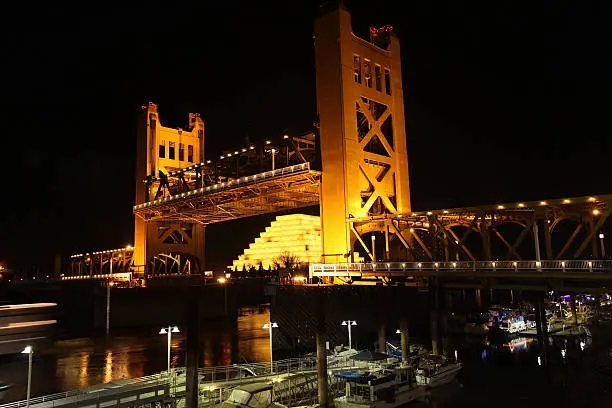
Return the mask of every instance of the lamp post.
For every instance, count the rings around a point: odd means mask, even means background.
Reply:
[[[599,235],[601,251],[601,258],[604,259],[606,255],[605,256],[605,251],[604,240],[605,236],[604,233],[600,233]]]
[[[172,333],[179,333],[180,331],[177,326],[171,327],[173,326],[169,326],[166,328],[162,328],[159,333],[161,335],[167,334],[167,368],[168,376],[170,375],[171,365],[171,337]]]
[[[349,349],[353,348],[352,347],[352,343],[351,326],[355,326],[357,325],[356,321],[353,321],[349,320],[347,321],[342,321],[342,325],[345,326],[347,326],[348,331]]]
[[[278,324],[275,322],[269,322],[265,324],[264,324],[263,328],[269,330],[269,337],[270,357],[270,364],[271,364],[270,368],[270,372],[273,373],[273,351],[272,344],[273,328],[278,328]]]
[[[376,238],[374,234],[373,233],[371,237],[372,245],[372,254],[373,262],[376,262],[376,253],[375,242]]]
[[[106,327],[105,325],[106,331],[106,335],[108,336],[109,335],[110,323],[110,300],[111,288],[114,284],[114,282],[110,281],[107,282],[106,301]]]
[[[275,169],[275,155],[277,151],[275,148],[273,148],[271,149],[272,159],[272,171],[276,170]]]
[[[29,345],[24,348],[24,350],[20,353],[24,354],[28,354],[29,363],[28,364],[28,378],[27,385],[26,404],[26,408],[29,408],[30,402],[31,384],[32,362],[33,348]]]

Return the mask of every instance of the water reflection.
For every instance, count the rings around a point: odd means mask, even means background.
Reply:
[[[132,331],[124,335],[116,333],[108,339],[102,338],[80,339],[57,341],[49,349],[37,351],[34,356],[32,397],[100,384],[121,379],[141,377],[165,370],[167,366],[167,336],[156,336],[156,330],[148,330]],[[269,319],[269,310],[265,308],[243,310],[234,322],[210,323],[203,327],[200,336],[200,364],[205,367],[249,361],[269,361],[269,347],[267,331],[262,327]],[[9,359],[0,359],[0,380],[16,385],[7,394],[2,403],[23,399],[24,395],[22,384],[27,374],[27,362],[17,357]],[[171,366],[181,366],[185,364],[185,338],[183,334],[172,335],[171,344]]]
[[[533,342],[533,338],[518,337],[518,338],[511,339],[508,343],[503,344],[503,347],[509,349],[510,353],[512,354],[527,350],[529,344]]]

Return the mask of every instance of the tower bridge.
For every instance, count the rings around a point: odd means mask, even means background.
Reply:
[[[134,249],[129,251],[129,264],[112,250],[74,255],[71,276],[100,276],[120,270],[138,275],[171,264],[180,272],[191,273],[204,265],[205,226],[223,221],[318,205],[320,209],[321,265],[350,265],[363,259],[374,265],[378,262],[444,263],[450,266],[453,262],[530,261],[586,259],[592,261],[605,257],[605,223],[609,216],[612,195],[564,198],[450,209],[415,211],[411,208],[399,41],[389,26],[371,29],[369,40],[353,35],[349,13],[342,5],[321,15],[315,22],[316,93],[319,123],[315,131],[300,135],[286,135],[259,145],[249,144],[210,158],[205,157],[205,123],[198,113],[189,113],[188,127],[175,129],[162,126],[157,105],[150,103],[143,105],[137,132],[137,152]],[[345,283],[340,276],[330,275],[327,267],[320,267],[319,277]],[[600,264],[607,272],[609,264]],[[571,223],[571,233],[564,232]]]

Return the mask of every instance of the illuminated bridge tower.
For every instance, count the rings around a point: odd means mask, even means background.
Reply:
[[[149,191],[155,191],[155,188],[148,188],[147,184],[152,185],[172,172],[204,161],[204,123],[199,114],[190,112],[188,128],[184,130],[165,127],[161,125],[156,104],[150,103],[143,107],[143,112],[139,119],[137,134],[136,193],[135,204],[141,204],[152,200],[156,197],[148,197]],[[136,272],[144,272],[152,260],[157,257],[163,262],[173,261],[173,265],[181,265],[180,258],[183,254],[196,259],[202,266],[204,258],[204,235],[205,229],[203,225],[181,221],[146,221],[136,215],[135,222],[134,268]]]
[[[390,224],[384,221],[361,223],[358,231],[350,220],[384,219],[386,214],[392,218],[410,212],[410,199],[399,41],[389,26],[370,30],[371,40],[367,41],[352,34],[350,13],[342,6],[319,17],[315,24],[316,87],[320,123],[322,170],[321,204],[323,253],[324,262],[346,262],[351,255],[356,241],[360,241],[361,247],[371,257],[369,243],[361,238],[363,234],[374,231],[384,231],[388,243]]]

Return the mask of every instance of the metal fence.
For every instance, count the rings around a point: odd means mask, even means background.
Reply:
[[[108,394],[112,388],[118,392],[123,391],[134,385],[147,386],[164,385],[168,384],[168,375],[164,372],[148,376],[131,379],[127,379],[100,385],[53,394],[32,398],[30,398],[29,405],[31,406],[41,404],[51,407],[58,405],[65,405],[69,402],[71,406],[79,406],[81,403],[91,405],[93,401],[100,399],[103,394]],[[17,401],[0,405],[0,408],[22,408],[27,406],[26,400]],[[139,392],[135,390],[135,395]]]
[[[478,261],[474,262],[468,261],[444,262],[393,262],[359,263],[315,264],[310,265],[311,276],[326,276],[353,275],[391,272],[395,273],[400,272],[411,273],[415,272],[462,271],[482,272],[491,271],[531,271],[536,272],[547,271],[570,272],[612,272],[612,260],[545,260],[539,261],[528,260],[524,261]]]
[[[316,357],[305,357],[274,361],[271,368],[270,362],[241,364],[203,368],[198,370],[200,389],[206,391],[216,391],[217,399],[226,398],[234,387],[240,385],[241,380],[255,379],[259,377],[272,381],[275,376],[294,373],[316,371]],[[82,405],[96,405],[95,401],[104,398],[108,399],[113,393],[117,394],[132,390],[134,395],[138,394],[140,386],[144,389],[149,386],[164,385],[168,386],[171,394],[185,385],[186,367],[172,368],[171,377],[166,371],[152,375],[130,379],[123,379],[100,385],[32,398],[30,400],[30,406],[41,404],[52,407],[69,404],[74,407]],[[328,369],[348,367],[352,364],[352,360],[345,358],[329,359]],[[26,399],[0,405],[0,408],[26,408]],[[231,383],[231,386],[221,387],[219,383]]]

